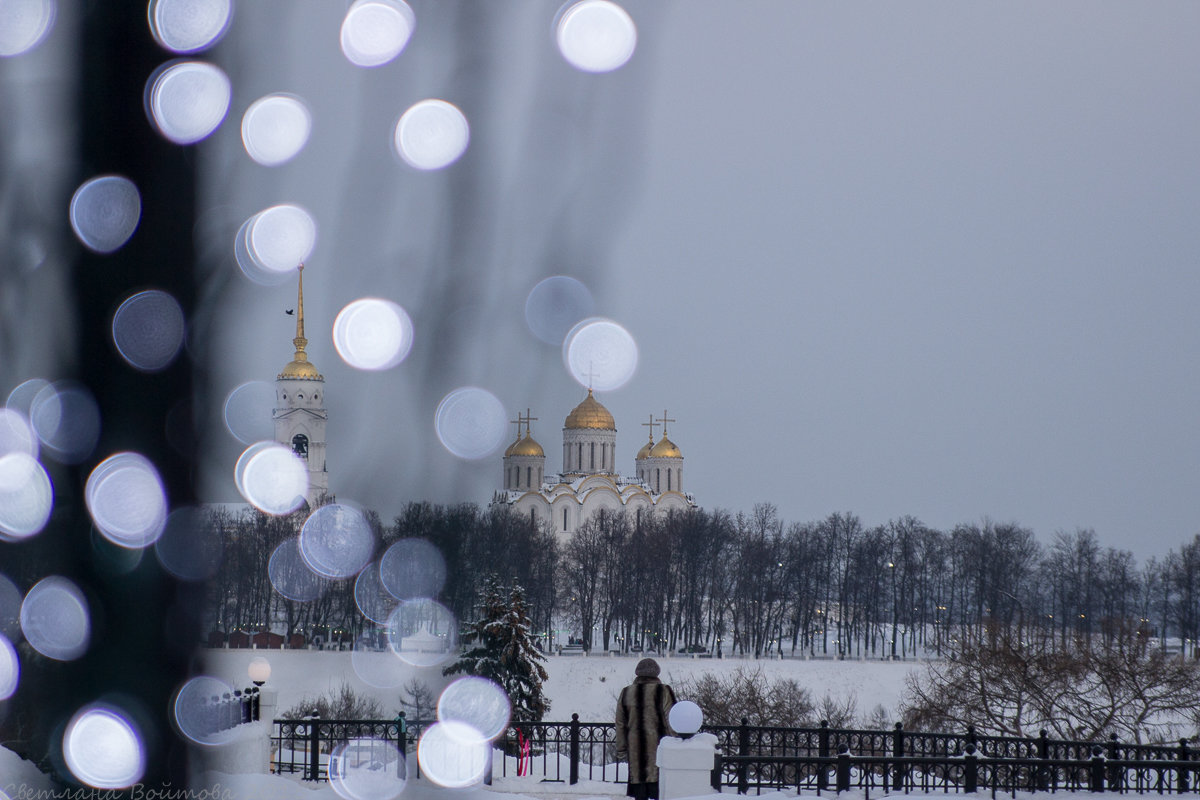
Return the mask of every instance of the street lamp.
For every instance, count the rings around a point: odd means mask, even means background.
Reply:
[[[251,660],[248,666],[248,675],[252,682],[257,686],[261,687],[270,678],[271,672],[271,667],[269,661],[264,657],[259,656]]]
[[[699,731],[703,721],[702,711],[696,703],[691,701],[681,701],[672,706],[668,716],[669,726],[683,739],[689,739]]]

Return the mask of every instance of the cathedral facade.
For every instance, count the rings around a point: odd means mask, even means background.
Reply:
[[[492,505],[504,505],[537,521],[548,523],[559,536],[570,535],[597,510],[628,511],[635,515],[659,514],[696,507],[693,497],[684,492],[682,476],[683,458],[680,450],[667,436],[668,415],[656,420],[651,414],[649,440],[635,456],[635,476],[621,476],[616,465],[616,427],[614,417],[589,391],[586,398],[567,416],[562,431],[563,460],[561,473],[546,474],[546,453],[531,434],[531,423],[537,418],[519,414],[517,438],[506,450],[503,459],[503,489],[494,493]],[[654,430],[662,426],[662,438],[655,443]]]

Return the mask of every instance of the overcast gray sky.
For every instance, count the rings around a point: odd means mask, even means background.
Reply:
[[[395,62],[371,71],[351,66],[336,48],[342,4],[319,4],[271,22],[275,2],[244,3],[216,57],[234,80],[232,115],[203,152],[207,183],[199,229],[209,236],[207,299],[193,334],[208,343],[214,396],[248,380],[271,380],[291,355],[293,284],[263,289],[240,277],[229,255],[238,224],[269,204],[295,201],[312,212],[320,234],[305,277],[311,358],[328,379],[330,484],[339,497],[392,514],[409,500],[487,502],[500,481],[499,456],[463,463],[438,445],[432,422],[438,399],[458,385],[487,387],[514,414],[530,406],[550,470],[561,468],[561,422],[585,392],[566,374],[558,348],[539,342],[524,325],[524,299],[538,279],[571,274],[592,288],[599,313],[625,325],[641,348],[638,372],[623,389],[598,396],[618,420],[618,464],[630,474],[648,414],[671,411],[671,437],[685,454],[685,486],[703,506],[738,511],[771,501],[790,522],[849,510],[874,525],[908,513],[942,529],[988,517],[1031,526],[1045,542],[1058,530],[1093,527],[1102,542],[1146,556],[1164,553],[1199,532],[1200,425],[1196,411],[1200,292],[1199,7],[1192,3],[963,3],[628,2],[640,38],[633,60],[613,74],[581,74],[562,61],[550,33],[557,4],[412,4],[418,21],[413,40]],[[342,305],[366,295],[388,297],[408,309],[416,329],[413,355],[386,374],[351,370],[335,355],[328,330]],[[458,104],[472,125],[469,152],[445,171],[418,174],[389,155],[391,125],[405,108],[426,96]],[[298,159],[282,167],[260,168],[241,152],[236,123],[250,101],[273,90],[301,94],[314,112],[313,140]],[[235,500],[231,468],[241,445],[224,433],[208,455],[210,499]]]

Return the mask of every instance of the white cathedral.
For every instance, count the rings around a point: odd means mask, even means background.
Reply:
[[[275,441],[288,447],[306,463],[308,475],[308,488],[305,499],[310,509],[315,508],[329,492],[329,484],[326,463],[326,432],[327,412],[324,406],[324,378],[308,359],[306,352],[307,341],[304,330],[303,285],[303,265],[300,265],[296,317],[296,335],[293,341],[295,349],[294,359],[276,377],[276,402],[273,414]]]
[[[598,510],[629,511],[639,517],[644,514],[663,514],[696,506],[693,497],[683,491],[682,478],[683,457],[681,451],[667,436],[668,414],[643,424],[650,428],[649,440],[638,452],[635,459],[636,477],[620,476],[616,466],[616,425],[613,415],[595,398],[590,388],[587,396],[566,418],[563,428],[563,471],[559,474],[545,474],[546,452],[531,436],[531,422],[537,420],[527,412],[514,421],[518,425],[517,438],[506,450],[503,459],[503,489],[493,496],[492,505],[506,505],[516,512],[528,514],[532,520],[546,520],[560,536],[569,535]],[[654,430],[661,425],[663,431],[661,440],[654,442]]]

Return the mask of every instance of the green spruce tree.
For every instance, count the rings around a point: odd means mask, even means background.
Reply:
[[[530,623],[524,589],[514,582],[506,598],[495,575],[485,579],[479,610],[479,618],[464,631],[463,640],[474,646],[458,660],[443,671],[445,675],[466,674],[484,677],[496,683],[507,693],[511,705],[513,721],[530,722],[542,721],[550,703],[543,694],[542,686],[548,675],[542,663],[547,659],[536,647],[531,636]]]

